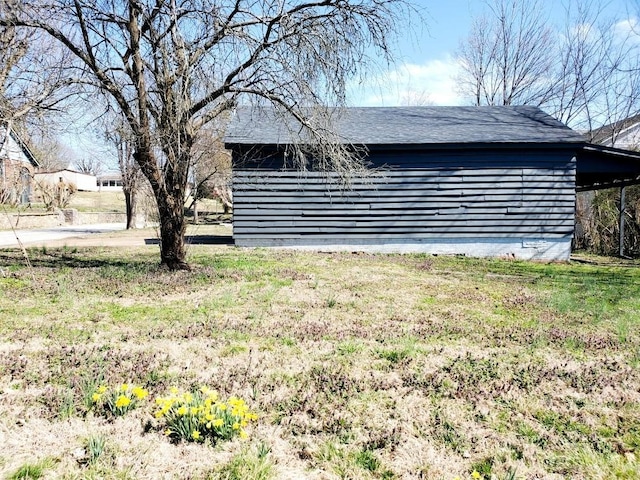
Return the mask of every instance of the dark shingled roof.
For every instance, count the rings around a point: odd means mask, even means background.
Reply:
[[[447,107],[430,106],[426,107],[386,107],[348,108],[334,111],[334,131],[344,143],[367,145],[416,145],[439,144],[512,143],[585,143],[585,137],[574,131],[536,107],[521,106]],[[293,120],[284,121],[273,109],[240,107],[236,111],[230,123],[225,141],[229,145],[282,145],[303,142],[290,132],[300,131]]]

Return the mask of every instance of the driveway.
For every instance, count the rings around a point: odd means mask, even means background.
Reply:
[[[59,241],[71,239],[85,239],[96,235],[125,230],[125,223],[106,223],[102,224],[97,224],[55,227],[43,229],[15,230],[4,230],[0,231],[0,248],[7,248],[23,246],[41,246],[50,245]]]
[[[158,232],[155,227],[151,227],[126,230],[124,223],[98,224],[56,227],[42,229],[16,230],[16,234],[23,246],[28,247],[38,247],[43,246],[55,248],[64,246],[85,247],[111,247],[158,246]],[[232,245],[232,224],[217,224],[215,225],[188,225],[185,240],[187,244],[212,245],[220,245],[225,246]],[[13,231],[9,230],[0,230],[0,248],[15,248],[20,246]]]

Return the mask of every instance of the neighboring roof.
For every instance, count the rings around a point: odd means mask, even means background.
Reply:
[[[97,175],[98,180],[118,180],[122,179],[122,172],[111,171],[110,172],[106,172],[99,175]]]
[[[38,175],[47,175],[56,174],[60,173],[67,172],[79,175],[92,176],[96,177],[95,176],[95,175],[88,173],[82,172],[75,170],[67,168],[64,168],[60,169],[50,170],[44,171],[40,171],[35,174]]]
[[[607,125],[601,126],[601,127],[590,132],[591,142],[595,144],[601,144],[609,146],[616,143],[612,140],[614,140],[627,130],[639,124],[640,124],[640,115],[635,115]]]
[[[385,107],[347,108],[333,111],[333,128],[341,142],[362,145],[417,145],[440,144],[505,143],[585,143],[585,137],[574,131],[536,107],[519,106],[445,107],[437,106],[421,107]],[[240,107],[236,111],[229,125],[225,141],[229,145],[282,145],[305,142],[293,133],[301,130],[292,118],[285,120],[270,108],[258,108]]]
[[[18,134],[11,128],[9,131],[10,138],[14,140],[31,164],[35,167],[39,167],[39,163],[31,151],[26,144]],[[8,136],[6,135],[7,123],[0,125],[0,152],[4,149]]]

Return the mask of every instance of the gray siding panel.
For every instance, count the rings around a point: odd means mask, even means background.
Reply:
[[[382,243],[426,239],[449,238],[476,239],[489,238],[554,239],[571,238],[574,226],[575,180],[575,162],[558,159],[559,155],[536,156],[535,166],[498,168],[494,165],[471,164],[468,158],[464,167],[457,168],[429,166],[404,170],[392,170],[375,173],[364,178],[354,178],[347,189],[336,178],[322,173],[266,170],[234,170],[234,236],[239,244],[295,244],[297,239],[316,239],[321,243],[356,243],[360,241],[378,241]]]
[[[567,240],[566,233],[548,234],[542,235],[536,234],[525,236],[518,232],[487,235],[480,235],[476,233],[452,232],[436,232],[429,234],[407,232],[400,236],[396,233],[363,233],[356,236],[347,236],[343,234],[320,233],[311,235],[305,234],[289,234],[275,235],[271,233],[261,233],[237,234],[234,230],[234,237],[242,247],[246,245],[246,240],[259,239],[263,240],[261,245],[255,246],[269,246],[278,244],[283,246],[292,245],[288,240],[295,240],[299,239],[324,241],[328,240],[334,243],[351,244],[358,240],[368,240],[372,244],[377,240],[384,240],[384,243],[409,239],[414,241],[436,239],[457,239],[476,240],[504,238],[525,240],[536,239],[548,240],[553,239]]]

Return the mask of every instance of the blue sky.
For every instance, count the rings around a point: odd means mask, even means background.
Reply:
[[[396,64],[387,69],[368,75],[367,85],[354,85],[350,90],[348,101],[350,106],[390,106],[427,103],[435,105],[461,105],[467,103],[456,91],[454,77],[458,68],[455,58],[455,52],[461,40],[468,35],[473,16],[481,13],[486,3],[482,0],[412,0],[415,5],[424,8],[424,25],[416,24],[413,29],[400,38],[397,47]],[[90,135],[75,132],[65,136],[73,157],[81,158],[88,155],[111,156],[111,152],[100,151],[95,139]],[[640,5],[640,0],[590,0],[599,6],[605,6],[607,13],[622,19],[628,17],[627,10],[632,9],[633,5]],[[570,0],[541,0],[547,9],[550,22],[559,23],[564,19],[564,3]]]
[[[415,0],[414,3],[425,9],[425,25],[415,25],[414,34],[407,34],[400,38],[396,64],[386,71],[370,76],[366,85],[354,85],[349,94],[349,104],[353,106],[393,106],[414,103],[428,103],[436,105],[456,105],[465,104],[465,100],[456,91],[454,77],[458,69],[455,53],[461,41],[467,37],[474,16],[482,13],[485,3],[481,0]],[[637,0],[591,0],[596,7],[602,7],[606,14],[623,20],[631,18],[636,5],[640,4]],[[565,17],[565,5],[568,0],[541,0],[551,24],[561,24]]]

